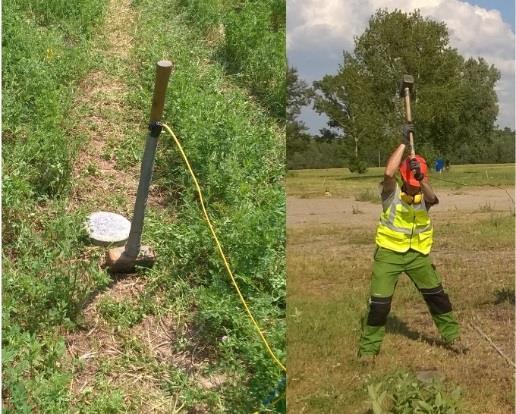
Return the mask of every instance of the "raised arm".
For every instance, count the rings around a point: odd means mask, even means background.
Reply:
[[[421,181],[421,189],[424,197],[425,203],[429,206],[434,205],[439,203],[439,201],[435,193],[430,185],[427,181]]]
[[[405,124],[403,128],[403,138],[401,143],[394,151],[389,158],[385,169],[384,178],[382,192],[385,195],[391,194],[395,190],[396,186],[395,174],[398,170],[400,165],[406,148],[409,144],[409,134],[410,132],[414,133],[414,128],[412,124]]]
[[[420,164],[418,160],[414,158],[410,160],[410,168],[414,173],[415,178],[419,181],[425,202],[429,207],[433,205],[438,204],[439,200],[427,180],[424,180],[425,177],[421,170]]]

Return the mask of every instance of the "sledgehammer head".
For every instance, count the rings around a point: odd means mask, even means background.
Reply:
[[[149,268],[152,267],[156,259],[156,255],[152,248],[148,246],[141,246],[140,251],[137,257],[132,257],[128,256],[124,246],[111,249],[107,252],[104,265],[112,273],[129,273],[134,272],[136,266]]]
[[[401,80],[399,86],[399,93],[400,97],[404,97],[405,95],[405,89],[408,88],[411,95],[413,94],[413,90],[414,80],[413,76],[405,74]]]

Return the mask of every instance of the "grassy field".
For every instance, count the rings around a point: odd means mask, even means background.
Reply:
[[[432,215],[435,231],[432,256],[459,319],[463,338],[471,349],[466,355],[458,355],[442,347],[423,300],[408,278],[402,275],[397,286],[382,348],[374,366],[363,366],[356,358],[361,321],[366,311],[374,246],[376,219],[349,220],[351,205],[362,189],[357,183],[364,183],[375,191],[382,170],[371,169],[365,178],[354,178],[343,170],[290,171],[287,179],[288,195],[302,199],[296,204],[287,205],[287,216],[295,213],[291,208],[310,202],[312,197],[323,197],[324,190],[332,192],[327,201],[340,197],[352,197],[340,219],[326,222],[317,216],[308,216],[305,221],[293,221],[287,232],[287,339],[289,378],[287,399],[290,413],[372,413],[373,403],[383,391],[397,400],[398,410],[406,400],[426,402],[433,410],[423,412],[438,412],[437,405],[455,407],[457,413],[480,414],[512,413],[514,401],[513,369],[472,326],[478,327],[514,362],[514,212],[477,207],[487,203],[483,194],[487,171],[490,185],[514,186],[514,165],[490,166],[456,166],[442,177],[473,185],[472,193],[479,197],[471,208],[438,210]],[[438,379],[437,385],[429,385],[416,379],[417,375],[424,376],[426,371]],[[455,190],[452,184],[433,181],[438,190]],[[387,396],[383,403],[385,410],[388,405]],[[372,204],[373,208],[380,209],[379,204]],[[457,198],[463,197],[458,190]]]
[[[348,169],[337,168],[333,169],[311,170],[292,170],[287,173],[286,187],[288,196],[293,196],[307,198],[323,196],[327,190],[334,196],[349,197],[358,194],[363,191],[372,191],[377,195],[378,183],[383,180],[383,168],[373,167],[364,174],[350,173]],[[441,174],[430,172],[430,178],[432,185],[437,189],[443,188],[460,189],[462,184],[475,186],[510,185],[514,184],[515,164],[471,164],[469,165],[453,165],[450,170]]]
[[[217,36],[201,22],[191,23],[196,14],[179,1],[82,1],[71,10],[58,1],[26,1],[4,5],[4,95],[17,101],[4,100],[3,285],[3,407],[6,412],[154,413],[185,412],[197,413],[246,412],[260,408],[285,374],[270,358],[239,303],[204,222],[191,181],[169,136],[163,133],[158,152],[142,242],[155,247],[159,258],[154,269],[116,278],[99,267],[106,249],[90,245],[82,225],[89,212],[108,209],[131,217],[157,61],[169,57],[174,63],[164,116],[182,142],[205,193],[208,208],[243,293],[279,359],[285,360],[285,197],[283,189],[284,132],[281,118],[274,112],[282,98],[275,85],[262,82],[259,90],[250,69],[239,77],[239,59],[252,60],[252,48],[245,57],[223,55],[220,51],[239,39],[239,34]],[[253,24],[252,39],[257,50],[275,50],[274,56],[284,56],[282,43],[270,44],[285,28],[267,19],[273,2],[262,2],[260,18],[253,20],[252,6],[232,15],[227,28]],[[198,7],[210,7],[219,15],[232,2],[198,2]],[[283,78],[285,62],[276,58],[276,68]],[[282,412],[284,397],[280,401],[267,409]],[[285,2],[274,2],[277,11],[281,15]]]

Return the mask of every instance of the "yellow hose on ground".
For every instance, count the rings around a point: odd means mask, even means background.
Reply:
[[[201,189],[194,173],[191,167],[187,157],[179,141],[169,126],[163,123],[162,125],[172,137],[181,154],[182,157],[193,180],[197,191],[204,216],[207,222],[218,249],[220,255],[223,261],[228,274],[244,308],[255,327],[268,352],[277,365],[284,371],[286,372],[286,368],[276,356],[272,350],[269,344],[257,322],[253,316],[240,290],[229,265],[210,219],[206,209]]]

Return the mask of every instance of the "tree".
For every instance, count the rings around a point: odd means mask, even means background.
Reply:
[[[349,162],[356,164],[364,162],[372,164],[377,162],[379,152],[387,156],[399,141],[404,120],[403,102],[397,95],[399,81],[403,74],[412,74],[415,80],[415,96],[412,107],[413,116],[416,126],[416,151],[425,155],[448,155],[466,143],[489,140],[498,111],[494,86],[500,76],[499,71],[481,58],[465,60],[457,51],[449,46],[448,31],[445,24],[422,17],[418,11],[407,14],[397,10],[390,12],[380,9],[370,18],[368,27],[362,35],[355,39],[354,53],[344,52],[343,61],[336,75],[325,75],[322,80],[313,83],[316,93],[314,109],[329,116],[328,126],[339,130],[345,141]]]
[[[304,123],[298,119],[302,107],[309,104],[312,96],[312,91],[308,86],[306,82],[299,78],[296,68],[288,67],[287,72],[287,102],[286,115],[287,121],[286,126],[287,166],[291,169],[294,160],[299,158],[299,154],[296,158],[296,153],[301,153],[309,146],[310,140],[310,136],[308,133],[308,129]]]
[[[297,122],[303,124],[296,120],[301,111],[301,108],[309,104],[312,97],[312,92],[305,81],[299,78],[296,67],[288,67],[287,72],[287,107],[286,111],[287,117],[287,121],[292,122]]]

